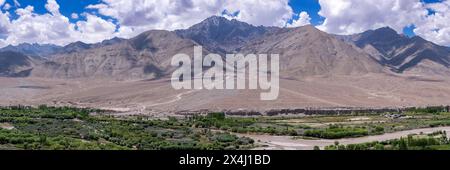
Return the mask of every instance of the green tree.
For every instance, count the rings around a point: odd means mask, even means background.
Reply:
[[[408,146],[407,141],[403,138],[402,137],[399,141],[399,150],[408,150]]]

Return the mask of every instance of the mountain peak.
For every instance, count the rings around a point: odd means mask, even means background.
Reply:
[[[125,40],[122,38],[116,37],[112,37],[114,38],[107,40],[103,40],[106,41],[112,41],[110,40],[114,41]]]
[[[404,41],[406,37],[399,34],[395,30],[390,27],[384,27],[373,30],[365,31],[365,32],[358,34],[352,35],[353,37],[357,37],[355,41],[357,46],[362,47],[363,47],[367,44],[371,44],[374,45],[387,42],[400,41]],[[390,47],[385,47],[388,48],[392,48]]]
[[[114,38],[106,40],[104,40],[99,44],[106,45],[111,45],[117,43],[119,43],[125,40],[125,39],[117,37],[114,37]]]
[[[375,31],[386,32],[388,32],[393,33],[393,32],[397,33],[398,32],[394,29],[388,26],[384,27],[383,27],[376,29],[375,30]]]
[[[379,62],[390,67],[393,71],[400,72],[406,71],[414,68],[425,60],[433,61],[436,64],[447,67],[450,65],[450,60],[448,57],[449,48],[439,46],[418,36],[410,37],[400,34],[395,30],[389,27],[384,27],[377,29],[368,31],[358,34],[352,35],[346,38],[362,49],[369,49],[367,52],[376,57]],[[435,70],[431,67],[426,69]],[[424,70],[417,70],[421,72]]]
[[[302,26],[294,28],[292,29],[300,30],[304,30],[310,32],[323,32],[314,26],[312,25],[305,25],[303,26]]]
[[[21,43],[16,46],[30,46],[35,45],[35,43],[31,44],[32,43],[28,43],[24,42],[26,43]]]
[[[381,27],[383,28],[379,28],[372,31],[369,31],[365,32],[366,34],[369,33],[371,37],[372,36],[378,37],[383,39],[385,38],[389,38],[389,39],[402,37],[404,36],[400,35],[397,31],[390,27]]]
[[[204,21],[208,22],[221,21],[231,21],[226,18],[221,16],[215,16],[217,15],[209,17],[202,22],[206,22]]]
[[[227,18],[220,16],[212,16],[208,18],[199,23],[194,25],[190,28],[188,29],[194,28],[198,29],[201,28],[210,27],[229,26],[249,26],[254,27],[254,26],[244,22],[239,21],[235,19],[230,20]]]
[[[80,41],[76,41],[76,42],[71,43],[65,46],[64,46],[62,50],[67,53],[71,53],[76,52],[83,50],[85,50],[91,48],[91,45]]]
[[[77,45],[83,45],[87,44],[81,41],[77,41],[70,44]]]
[[[222,53],[231,52],[238,49],[253,38],[258,37],[264,34],[268,31],[268,28],[262,26],[258,27],[254,26],[250,24],[233,19],[234,20],[230,20],[224,17],[218,16],[212,16],[197,24],[190,27],[190,28],[183,30],[177,30],[176,33],[181,37],[191,39],[200,44],[212,50],[218,51]]]

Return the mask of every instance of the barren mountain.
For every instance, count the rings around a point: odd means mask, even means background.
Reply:
[[[61,106],[92,107],[121,111],[123,115],[144,114],[155,116],[173,113],[207,110],[212,111],[264,111],[276,109],[315,107],[388,107],[442,105],[448,105],[450,96],[448,65],[448,48],[435,45],[418,37],[410,38],[402,36],[387,28],[350,36],[333,36],[310,26],[295,28],[278,28],[256,27],[237,21],[231,21],[218,17],[213,17],[187,30],[170,31],[148,31],[130,39],[113,39],[94,44],[88,44],[77,42],[64,47],[67,51],[60,52],[42,62],[18,53],[10,52],[0,54],[0,77],[0,93],[0,105],[36,105],[45,104]],[[174,68],[169,65],[174,54],[183,53],[193,56],[193,47],[200,44],[204,46],[204,56],[210,51],[221,54],[233,51],[244,53],[269,54],[279,54],[281,74],[279,99],[272,101],[261,101],[260,95],[263,90],[174,90],[168,76]],[[445,76],[412,76],[406,72],[439,74]],[[31,76],[24,78],[9,78],[13,76],[27,76],[31,71]]]
[[[103,46],[112,45],[126,40],[124,39],[115,37],[115,38],[103,41],[99,43],[92,44],[88,44],[80,41],[69,44],[65,46],[60,46],[51,44],[23,43],[15,46],[9,45],[3,48],[0,48],[0,52],[11,51],[21,53],[28,56],[35,58],[45,58],[50,59],[53,55],[60,54],[77,52],[93,48],[98,48]]]
[[[381,29],[367,31],[363,33],[349,36],[341,36],[346,40],[355,44],[359,47],[366,50],[370,54],[375,57],[384,65],[391,67],[393,71],[400,72],[410,72],[429,75],[442,75],[446,76],[450,75],[450,52],[450,48],[437,45],[431,42],[425,40],[417,36],[411,38],[399,34],[394,30],[388,27],[380,28]]]
[[[177,30],[176,33],[182,37],[185,38],[191,39],[208,49],[217,53],[222,54],[229,53],[234,51],[242,47],[251,40],[260,37],[266,33],[274,31],[280,29],[274,27],[254,26],[247,23],[234,20],[229,20],[223,17],[214,16],[205,20],[200,23],[193,26],[188,29],[184,30]]]
[[[50,56],[58,52],[62,47],[56,45],[48,44],[39,45],[41,44],[34,44],[24,43],[16,46],[14,46],[10,45],[0,49],[0,51],[4,52],[7,51],[12,51],[24,54],[25,55],[32,57],[40,57],[45,58]]]
[[[89,49],[92,47],[92,44],[88,44],[80,41],[76,41],[78,42],[74,42],[69,44],[65,46],[57,52],[62,54],[65,53],[71,53],[78,52]]]
[[[64,53],[58,54],[51,60],[47,62],[42,66],[33,71],[33,75],[40,77],[63,78],[82,78],[89,77],[123,79],[140,79],[155,78],[164,75],[166,71],[171,69],[170,66],[171,57],[178,53],[192,54],[195,43],[191,40],[179,38],[175,33],[167,31],[149,31],[129,40],[122,40],[113,44],[98,45],[94,48],[89,47],[93,45],[78,43],[72,44],[78,52]]]
[[[111,39],[105,40],[101,42],[93,44],[89,44],[79,41],[72,43],[69,44],[61,48],[51,55],[56,54],[73,53],[78,52],[82,52],[80,51],[96,48],[100,48],[104,46],[112,45],[121,43],[127,40],[125,39],[116,37]]]
[[[11,51],[6,51],[4,52],[0,52],[0,77],[25,77],[29,75],[33,68],[33,59],[20,53]]]
[[[262,53],[280,54],[280,68],[284,77],[297,78],[312,76],[354,75],[363,75],[369,73],[384,73],[389,68],[393,71],[400,73],[405,72],[450,75],[450,48],[439,46],[418,37],[409,38],[398,34],[390,28],[383,28],[349,36],[334,36],[321,31],[312,26],[307,26],[296,28],[257,27],[246,23],[221,17],[211,17],[185,30],[170,31],[148,31],[130,39],[115,38],[94,44],[88,44],[81,42],[74,42],[56,51],[44,64],[36,66],[31,75],[39,77],[70,78],[101,77],[119,79],[128,79],[157,78],[168,74],[173,68],[169,67],[171,57],[178,53],[192,54],[194,45],[204,45],[204,50],[222,54],[236,52],[261,54]]]
[[[94,47],[97,46],[101,46],[112,45],[126,41],[126,39],[115,37],[114,38],[107,40],[105,40],[101,42],[94,45]]]
[[[319,30],[312,26],[304,26],[297,28],[286,28],[265,36],[252,42],[243,48],[241,52],[246,53],[255,53],[280,54],[280,68],[282,72],[282,76],[289,77],[300,77],[322,75],[348,75],[374,73],[382,73],[382,66],[361,50],[355,46],[346,43],[326,33]]]

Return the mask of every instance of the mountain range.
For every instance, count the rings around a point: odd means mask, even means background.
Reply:
[[[347,36],[337,36],[342,40],[353,43],[358,47],[366,51],[370,55],[376,58],[380,64],[390,67],[392,71],[400,73],[407,71],[419,71],[423,73],[450,75],[447,73],[450,73],[448,69],[450,62],[450,48],[437,45],[418,36],[410,37],[398,34],[396,31],[388,27],[384,27],[376,30],[371,30],[358,34]]]
[[[0,49],[0,76],[7,77],[26,76],[53,78],[103,78],[126,79],[152,79],[168,76],[173,69],[170,65],[171,57],[178,53],[185,53],[192,56],[194,46],[203,45],[205,53],[211,52],[220,54],[233,53],[275,53],[280,54],[280,60],[281,76],[295,79],[310,76],[360,75],[372,73],[381,74],[399,74],[410,73],[424,75],[450,76],[450,48],[437,45],[418,36],[410,37],[399,34],[394,30],[387,27],[352,35],[334,35],[323,32],[312,26],[306,26],[294,28],[285,28],[256,26],[235,20],[229,20],[223,17],[213,16],[187,29],[174,31],[156,30],[147,31],[131,39],[115,38],[94,44],[88,44],[81,42],[75,42],[65,46],[30,44],[21,44],[17,46],[10,46]]]
[[[41,45],[36,43],[32,44],[27,43],[23,43],[16,46],[9,45],[5,47],[0,49],[0,52],[10,51],[15,52],[22,53],[23,55],[27,55],[27,56],[44,58],[54,54],[62,48],[63,47],[55,45],[49,44],[45,44]]]

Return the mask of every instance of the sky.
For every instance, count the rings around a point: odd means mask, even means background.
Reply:
[[[450,46],[450,0],[0,0],[0,47],[25,43],[53,44],[62,45],[77,41],[93,43],[116,37],[129,38],[145,31],[155,29],[174,30],[187,28],[213,15],[223,16],[229,19],[235,19],[255,25],[286,27],[296,27],[311,24],[323,31],[330,33],[347,35],[388,26],[407,36],[420,36],[439,45]]]

